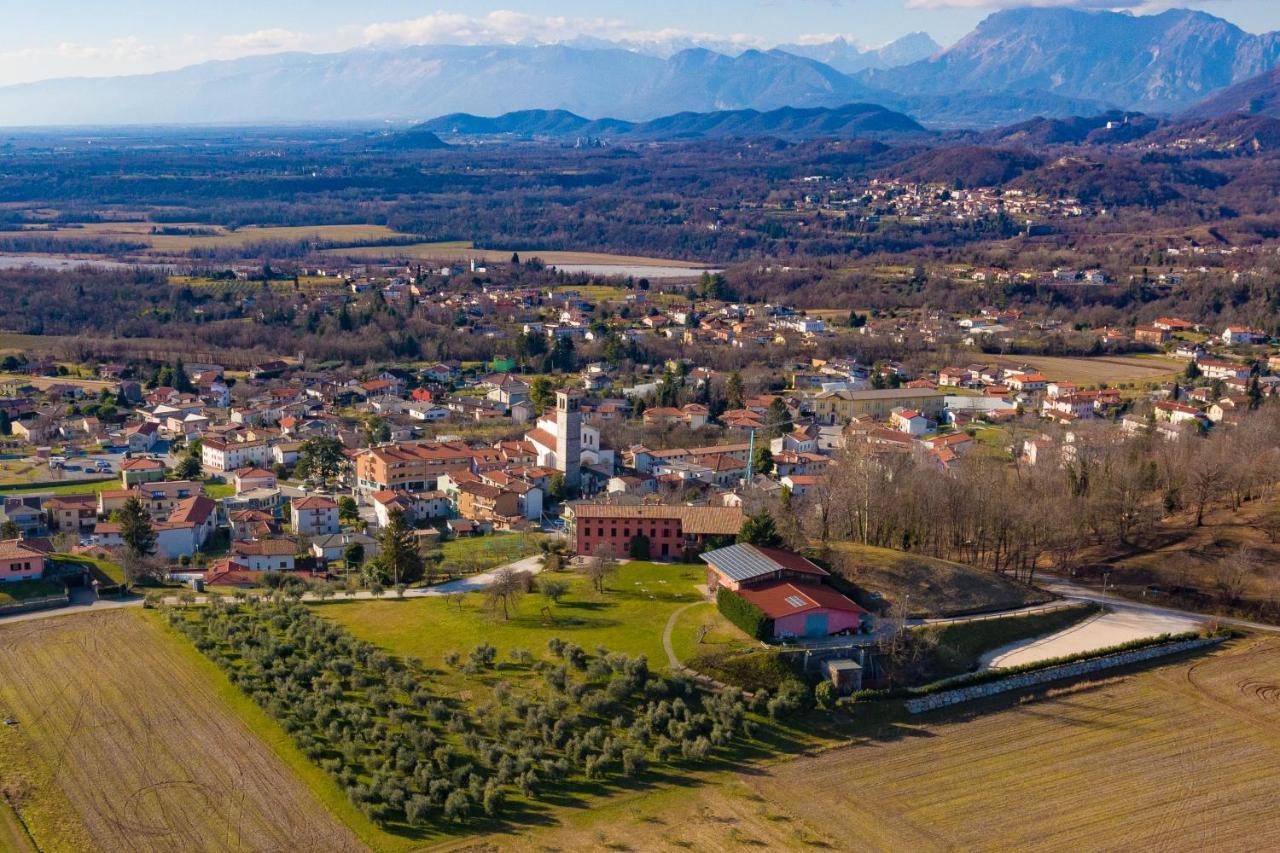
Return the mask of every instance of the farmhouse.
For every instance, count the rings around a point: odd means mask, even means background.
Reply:
[[[570,532],[575,537],[577,554],[590,555],[607,546],[618,557],[630,553],[633,540],[642,537],[647,538],[650,556],[655,559],[679,558],[688,548],[696,548],[714,537],[735,536],[741,528],[745,517],[740,507],[702,507],[647,505],[620,505],[579,503],[568,508],[572,514]]]
[[[842,594],[822,583],[828,572],[798,554],[746,544],[736,544],[703,554],[701,558],[707,565],[707,583],[710,590],[724,589],[740,596],[765,614],[772,622],[772,638],[779,639],[798,637],[818,638],[858,630],[869,616],[865,610]]]

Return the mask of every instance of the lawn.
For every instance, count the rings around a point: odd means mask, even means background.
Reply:
[[[3,605],[63,594],[66,590],[62,583],[43,580],[29,580],[27,581],[12,581],[0,584],[0,605]]]
[[[124,569],[118,564],[106,559],[80,554],[82,555],[56,555],[55,562],[78,569],[82,568],[88,571],[99,584],[104,587],[116,586],[124,582]]]
[[[217,500],[229,497],[234,497],[235,493],[235,488],[233,484],[227,483],[218,483],[210,481],[206,481],[203,485],[203,490],[206,495],[211,498]]]
[[[103,480],[69,482],[56,485],[28,486],[18,483],[8,483],[0,484],[0,493],[31,495],[70,495],[97,494],[103,491],[121,488],[121,481],[117,477]]]
[[[464,653],[485,640],[498,649],[500,661],[514,648],[542,654],[550,638],[557,637],[591,651],[601,645],[629,655],[645,655],[654,670],[667,670],[667,659],[662,644],[662,634],[670,614],[681,606],[701,599],[695,587],[705,579],[705,572],[700,566],[634,562],[623,564],[602,595],[594,592],[585,578],[567,571],[545,576],[568,584],[569,592],[556,606],[549,605],[537,591],[523,596],[511,618],[505,621],[487,612],[482,594],[469,594],[458,605],[438,596],[398,600],[336,602],[320,605],[318,612],[351,630],[357,636],[403,657],[417,657],[430,666],[439,666],[445,653],[453,651]]]
[[[341,798],[321,804],[302,781],[254,731],[271,729],[236,714],[228,704],[230,685],[211,665],[198,665],[198,654],[136,608],[0,626],[0,709],[19,724],[0,728],[0,777],[40,851],[265,849],[358,850],[359,840],[329,812],[342,806]]]
[[[547,537],[540,534],[500,533],[487,536],[458,538],[442,543],[441,548],[444,555],[443,567],[460,574],[470,574],[483,571],[539,553],[539,543]]]
[[[891,605],[905,600],[912,616],[932,617],[1009,609],[1048,601],[1052,597],[1039,590],[1025,586],[1001,575],[952,562],[893,550],[838,542],[832,546],[843,574],[863,590],[880,595]]]

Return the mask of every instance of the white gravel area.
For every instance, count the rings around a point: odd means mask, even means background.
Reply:
[[[1140,606],[1130,606],[1120,603],[1109,603],[1107,611],[1061,631],[1045,637],[1021,641],[989,652],[982,657],[982,668],[1013,667],[1105,648],[1140,639],[1166,634],[1176,634],[1196,630],[1205,620],[1201,617],[1155,612]]]

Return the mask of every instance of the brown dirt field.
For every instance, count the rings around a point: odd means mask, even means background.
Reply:
[[[1245,639],[1209,655],[1176,661],[1160,668],[1052,690],[1036,698],[953,712],[946,717],[890,721],[846,747],[726,778],[725,784],[653,794],[617,803],[518,842],[521,849],[708,850],[774,849],[1047,851],[1273,849],[1280,836],[1280,796],[1274,769],[1280,766],[1280,640]]]
[[[784,766],[756,787],[778,801],[788,802],[800,818],[820,827],[825,816],[841,814],[849,837],[869,849],[1097,850],[1104,849],[1202,850],[1255,848],[1263,838],[1280,839],[1280,793],[1273,782],[1280,762],[1279,640],[1250,641],[1217,653],[1081,691],[959,721],[932,725],[896,743],[860,745]]]
[[[982,360],[988,360],[1004,366],[1030,365],[1049,379],[1076,383],[1084,385],[1159,382],[1170,378],[1184,369],[1184,363],[1171,359],[1155,357],[1143,358],[1128,356],[1085,358],[1038,356],[984,356]]]
[[[52,796],[66,797],[95,849],[105,851],[286,851],[356,851],[364,847],[218,698],[207,680],[177,652],[170,637],[138,611],[117,610],[98,614],[33,621],[0,628],[0,716],[14,716],[21,725],[0,731],[1,738],[17,738],[48,777]],[[74,849],[42,841],[44,827],[19,809],[42,849]],[[44,794],[38,788],[27,795],[35,806]]]

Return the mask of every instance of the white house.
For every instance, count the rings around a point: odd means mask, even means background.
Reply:
[[[227,472],[248,467],[270,466],[273,461],[271,449],[265,441],[230,442],[206,437],[202,444],[202,466],[207,470],[217,472]]]
[[[290,517],[292,530],[296,535],[314,536],[339,533],[341,528],[339,520],[337,503],[328,497],[313,495],[292,499],[290,507]]]

